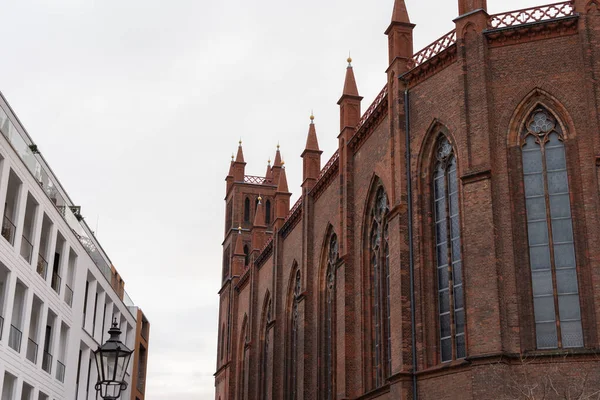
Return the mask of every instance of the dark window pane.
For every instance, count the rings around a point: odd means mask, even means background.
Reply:
[[[444,220],[446,217],[446,205],[444,200],[439,200],[435,203],[436,213],[436,222]]]
[[[562,345],[566,348],[576,348],[584,346],[581,321],[572,321],[568,322],[562,322],[561,327]]]
[[[458,215],[457,215],[451,218],[451,237],[454,238],[458,238],[460,234],[460,227]]]
[[[462,286],[458,286],[457,288],[455,285],[454,290],[454,308],[456,309],[460,309],[464,307],[464,303],[463,290]]]
[[[559,244],[554,246],[554,252],[555,264],[556,268],[573,268],[576,266],[575,261],[574,247],[572,243],[568,243],[566,244]]]
[[[436,235],[437,243],[439,243],[443,241],[446,241],[447,233],[447,225],[445,220],[436,224]]]
[[[577,273],[575,267],[570,269],[560,269],[556,271],[556,278],[557,282],[558,294],[571,294],[578,293],[578,288]]]
[[[451,335],[450,316],[449,314],[445,314],[440,316],[440,336],[443,338],[448,337]]]
[[[554,300],[553,296],[547,296],[543,297],[534,297],[534,306],[535,318],[536,322],[544,322],[555,321],[555,315]]]
[[[449,193],[453,193],[457,192],[458,189],[457,184],[457,176],[456,169],[454,169],[448,174],[449,188]]]
[[[565,171],[558,171],[556,172],[548,172],[547,176],[548,180],[548,190],[549,194],[568,193],[567,172]]]
[[[453,264],[453,281],[455,285],[457,285],[461,284],[463,280],[462,273],[462,264],[460,261]]]
[[[543,270],[541,271],[536,271],[532,272],[532,282],[533,294],[534,296],[547,295],[553,295],[553,291],[552,274],[550,270]]]
[[[550,204],[551,218],[571,217],[570,206],[570,201],[569,194],[563,194],[561,195],[554,195],[550,196]]]
[[[548,235],[547,224],[545,220],[544,221],[532,222],[528,223],[528,231],[529,245],[532,246],[543,244],[547,244],[549,240],[548,239]]]
[[[460,335],[456,337],[456,347],[457,357],[458,359],[465,358],[466,356],[466,348],[465,337],[464,335]]]
[[[435,200],[437,200],[445,197],[445,182],[443,174],[440,177],[436,178],[434,183],[435,195]]]
[[[535,197],[533,198],[528,198],[526,201],[527,217],[528,221],[542,220],[546,221],[546,206],[544,197]]]
[[[441,352],[441,358],[442,362],[451,361],[452,359],[452,342],[451,338],[446,338],[448,339],[443,339],[441,342],[442,351]]]
[[[439,303],[440,313],[446,313],[450,311],[449,292],[448,290],[444,290],[439,293]]]
[[[560,320],[578,320],[581,318],[580,314],[580,310],[579,297],[576,293],[572,295],[559,295],[558,299],[559,305],[559,314]]]
[[[547,323],[536,323],[536,329],[537,347],[541,349],[550,348],[555,348],[558,346],[557,331],[555,322],[551,322]]]
[[[455,194],[450,195],[449,200],[450,215],[458,215],[458,193],[453,193]]]
[[[456,333],[459,334],[464,333],[465,323],[464,310],[460,310],[455,312],[455,317]]]
[[[539,196],[544,195],[544,186],[543,181],[542,174],[535,174],[533,175],[527,175],[524,177],[525,189],[525,193],[526,197]]]
[[[445,242],[438,246],[437,247],[437,258],[438,266],[445,265],[447,264],[448,257],[447,252],[447,245]]]
[[[449,282],[449,272],[447,267],[443,267],[438,269],[438,289],[442,290],[440,289],[448,288]]]
[[[535,247],[530,248],[530,258],[531,268],[535,270],[538,269],[548,269],[551,267],[550,262],[550,255],[548,246],[541,246]]]
[[[553,239],[554,243],[567,242],[573,242],[573,233],[572,228],[571,219],[552,219],[552,227]]]

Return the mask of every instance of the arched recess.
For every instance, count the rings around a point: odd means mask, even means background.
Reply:
[[[464,277],[462,258],[462,245],[461,234],[462,230],[461,193],[461,152],[456,140],[450,129],[438,119],[433,119],[422,141],[418,157],[416,180],[417,196],[415,230],[419,232],[420,246],[414,249],[419,253],[415,258],[416,282],[416,303],[427,305],[417,309],[417,321],[423,328],[418,334],[417,341],[421,343],[420,350],[420,357],[425,363],[424,368],[465,357],[466,345],[466,324],[465,299],[463,287]]]
[[[242,329],[240,330],[239,345],[239,359],[238,389],[237,400],[248,400],[249,367],[249,332],[248,317],[245,313],[242,324]]]
[[[319,270],[319,338],[318,344],[319,364],[323,367],[319,369],[319,399],[328,400],[334,399],[335,393],[336,337],[336,318],[337,269],[339,262],[339,251],[338,238],[332,225],[328,223],[325,235],[322,241]]]
[[[262,309],[260,329],[260,375],[259,399],[271,399],[272,374],[272,353],[273,345],[271,332],[272,332],[273,315],[272,302],[269,290],[267,290],[264,297]]]
[[[364,210],[362,231],[363,291],[363,314],[365,331],[364,352],[364,365],[365,381],[369,391],[383,386],[391,374],[391,313],[389,248],[388,229],[389,197],[382,181],[377,175],[373,175]]]
[[[299,304],[302,293],[302,276],[297,261],[293,261],[291,271],[288,283],[287,309],[286,318],[285,353],[286,357],[285,368],[285,400],[296,400],[300,389],[298,387],[298,366],[302,359],[299,347],[299,339],[301,318],[299,308]]]
[[[512,205],[512,236],[520,328],[519,332],[521,349],[526,351],[547,348],[594,347],[598,345],[596,330],[596,316],[591,302],[584,300],[593,296],[592,288],[584,283],[593,279],[588,256],[586,218],[582,205],[586,200],[583,192],[577,134],[572,118],[562,102],[546,91],[536,88],[519,103],[512,116],[507,134],[507,150],[510,198]],[[559,275],[572,274],[573,294],[580,297],[573,302],[581,307],[575,314],[582,328],[576,328],[573,334],[569,331],[572,320],[556,322],[565,319],[560,314],[562,293]],[[540,276],[545,273],[552,277],[548,287],[553,292],[546,294],[554,299],[552,312],[557,328],[547,336],[543,333],[551,324],[544,325],[545,318],[541,318],[539,297],[546,295],[540,292]],[[560,238],[563,232],[555,227],[557,209],[570,223],[568,229],[572,250],[565,252],[557,247],[555,236]],[[546,232],[549,260],[546,266],[538,269],[540,257],[534,250],[537,244],[539,229]],[[562,174],[565,193],[556,193],[550,175]],[[540,197],[533,194],[531,183],[538,176],[541,183]],[[574,253],[568,269],[559,258],[568,253]],[[537,201],[540,205],[540,218],[533,220],[536,213],[533,207]],[[554,206],[557,197],[563,197],[565,201],[561,207]],[[539,152],[534,161],[531,157],[536,145]],[[556,342],[552,343],[544,339],[554,335]],[[550,151],[557,153],[559,157],[550,156]],[[539,171],[531,169],[539,165]],[[565,332],[571,339],[564,337]]]

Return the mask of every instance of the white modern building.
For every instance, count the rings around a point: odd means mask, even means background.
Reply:
[[[1,93],[0,96],[0,214],[2,218],[0,243],[0,400],[83,400],[96,398],[95,385],[97,374],[92,351],[107,339],[112,318],[119,322],[122,331],[121,340],[131,349],[135,349],[137,310],[124,290],[124,284],[90,229],[81,217],[79,207],[74,205]],[[131,399],[131,384],[121,399]],[[131,383],[132,360],[127,378]]]

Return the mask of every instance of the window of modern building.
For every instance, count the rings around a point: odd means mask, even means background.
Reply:
[[[21,240],[20,253],[23,258],[30,264],[34,258],[33,255],[34,244],[34,233],[37,210],[39,205],[29,192],[27,196],[23,229]]]
[[[34,390],[33,386],[25,382],[23,382],[22,390],[21,395],[21,400],[33,400],[33,396]]]
[[[42,223],[42,230],[40,238],[39,251],[36,261],[36,269],[39,275],[45,280],[47,279],[48,269],[49,249],[51,245],[49,242],[51,241],[52,222],[48,216],[44,212]]]
[[[4,375],[1,400],[14,400],[17,378],[13,375],[8,372],[5,372]]]
[[[4,214],[3,218],[1,234],[11,245],[14,245],[16,232],[16,223],[18,215],[18,205],[19,195],[22,189],[22,182],[11,169],[9,175],[7,192],[5,202]]]
[[[41,331],[43,304],[42,300],[35,295],[34,295],[33,299],[28,338],[26,353],[26,359],[35,364],[37,364]]]
[[[66,304],[72,307],[73,299],[74,291],[73,293],[74,281],[74,277],[76,268],[77,260],[77,255],[71,248],[69,251],[69,258],[68,263],[65,289],[64,300]],[[86,286],[87,289],[87,283]],[[86,295],[87,298],[87,292]]]
[[[27,296],[27,287],[19,280],[17,280],[15,291],[11,324],[9,336],[9,347],[20,353],[21,349],[22,339],[23,322],[25,310],[25,303]]]
[[[451,144],[445,136],[439,136],[436,152],[436,160],[433,177],[433,201],[435,232],[438,300],[440,353],[440,361],[445,362],[466,357],[465,328],[465,319],[461,246],[457,168],[457,161]]]
[[[60,295],[61,288],[62,284],[62,277],[63,275],[62,266],[64,263],[64,258],[63,253],[66,247],[66,243],[65,239],[60,232],[58,232],[56,242],[54,253],[53,263],[52,267],[51,284],[52,289],[58,294]]]
[[[579,294],[571,211],[570,196],[564,140],[564,133],[560,123],[553,114],[539,105],[528,117],[524,124],[522,134],[522,154],[527,217],[527,227],[535,320],[537,347],[541,349],[584,347],[580,309]]]

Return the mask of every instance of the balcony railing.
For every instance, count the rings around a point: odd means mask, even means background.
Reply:
[[[73,291],[68,284],[65,287],[65,294],[64,299],[65,303],[71,307],[72,306],[73,298]]]
[[[10,332],[9,337],[9,347],[10,347],[14,350],[20,353],[21,348],[22,332],[17,328],[13,325],[11,324]]]
[[[37,266],[36,269],[39,275],[45,280],[47,276],[48,263],[42,255],[41,252],[38,256]]]
[[[42,364],[42,369],[48,373],[51,374],[52,366],[52,361],[53,357],[52,356],[49,352],[45,351],[44,350]]]
[[[20,253],[23,258],[29,263],[31,263],[32,259],[33,251],[33,246],[30,240],[24,235],[23,234],[22,239]]]
[[[8,216],[4,215],[2,227],[1,234],[11,245],[14,245],[15,234],[16,232],[16,227],[15,225]]]
[[[61,362],[57,360],[56,379],[62,383],[64,383],[65,375],[65,365]]]
[[[61,278],[59,274],[55,272],[52,273],[51,285],[52,289],[58,294],[60,294],[61,280]]]
[[[38,345],[35,341],[30,338],[28,340],[28,344],[26,352],[26,358],[34,364],[38,363],[37,362]]]
[[[506,28],[526,24],[534,23],[561,18],[575,16],[575,9],[571,1],[562,2],[525,9],[516,10],[500,14],[490,16],[488,23],[488,27],[491,29]]]

